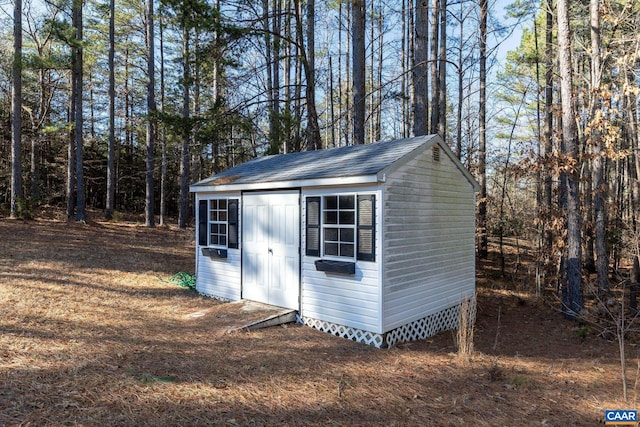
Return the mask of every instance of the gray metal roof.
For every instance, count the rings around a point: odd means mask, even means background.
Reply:
[[[270,182],[293,181],[375,175],[426,143],[431,145],[438,141],[437,137],[430,135],[418,137],[360,145],[355,145],[329,149],[259,157],[195,183],[193,187],[233,184],[250,184]]]

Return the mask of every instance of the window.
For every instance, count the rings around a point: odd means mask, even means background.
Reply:
[[[325,196],[323,207],[323,254],[327,256],[346,257],[353,258],[355,253],[354,249],[355,245],[355,196],[351,195],[344,196]]]
[[[309,256],[371,261],[375,261],[375,195],[328,195],[321,197],[306,197],[306,255]]]
[[[214,199],[209,201],[209,244],[216,246],[227,246],[227,199]]]
[[[198,232],[198,243],[202,246],[213,246],[233,248],[238,248],[238,199],[220,199],[200,200],[198,213],[199,217]]]

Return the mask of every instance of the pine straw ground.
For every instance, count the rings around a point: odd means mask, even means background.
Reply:
[[[480,268],[479,304],[474,356],[469,364],[456,358],[451,331],[428,340],[382,351],[297,325],[230,334],[223,332],[234,315],[229,306],[165,282],[174,272],[194,270],[193,231],[169,227],[150,230],[133,223],[93,222],[87,225],[53,220],[23,221],[0,219],[0,425],[46,426],[51,425],[121,426],[271,425],[504,426],[514,425],[589,426],[602,424],[604,408],[636,408],[637,347],[629,345],[630,402],[622,402],[617,346],[591,333],[582,338],[576,325],[565,321],[542,300],[504,290]]]

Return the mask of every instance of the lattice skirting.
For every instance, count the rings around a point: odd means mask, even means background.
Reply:
[[[457,329],[459,322],[460,305],[456,305],[399,327],[390,331],[385,334],[385,346],[392,347],[400,343],[425,339],[442,331],[448,330]]]
[[[323,332],[327,332],[340,337],[350,339],[362,343],[375,346],[375,347],[380,348],[384,342],[384,337],[382,334],[378,334],[363,330],[316,319],[305,317],[299,317],[299,322]]]
[[[377,347],[392,347],[400,343],[425,339],[442,331],[457,329],[459,324],[460,305],[456,305],[441,311],[401,326],[384,334],[379,334],[312,318],[302,317],[297,318],[299,322],[324,332],[330,333],[334,335]],[[475,304],[472,313],[469,313],[471,318],[475,320]]]
[[[226,298],[214,295],[209,294],[199,291],[198,290],[198,294],[204,297],[205,297],[222,302],[226,303],[233,302],[233,300]]]

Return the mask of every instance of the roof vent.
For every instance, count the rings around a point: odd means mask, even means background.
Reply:
[[[439,145],[434,145],[432,148],[433,161],[438,162],[440,161],[440,149]]]

